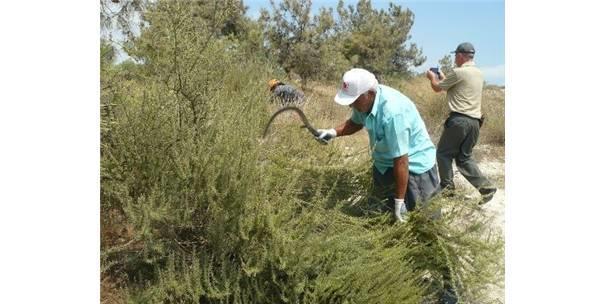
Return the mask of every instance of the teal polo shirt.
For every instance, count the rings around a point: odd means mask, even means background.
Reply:
[[[408,154],[409,162],[409,171],[416,174],[424,173],[435,165],[436,149],[429,136],[424,123],[416,107],[410,99],[395,89],[384,85],[379,85],[371,113],[361,113],[354,109],[351,118],[353,122],[364,126],[368,131],[370,147],[374,164],[381,174],[393,166],[393,159]]]

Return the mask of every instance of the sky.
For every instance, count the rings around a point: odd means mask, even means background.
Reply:
[[[411,41],[421,47],[428,60],[415,71],[425,71],[431,66],[437,66],[440,59],[454,49],[461,42],[471,42],[476,50],[475,64],[483,71],[487,83],[499,85],[505,85],[505,8],[504,1],[490,0],[457,1],[453,0],[415,0],[413,1],[391,1],[395,4],[409,8],[415,15],[415,20],[411,32]],[[244,0],[244,4],[249,7],[247,15],[256,19],[261,8],[271,9],[269,0]],[[312,13],[316,13],[320,7],[336,7],[337,1],[314,0],[312,6]],[[387,9],[390,1],[380,0],[370,2],[375,9]],[[355,5],[358,0],[344,0],[346,5]]]

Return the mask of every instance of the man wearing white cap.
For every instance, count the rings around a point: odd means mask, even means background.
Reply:
[[[344,73],[341,87],[334,99],[337,104],[350,106],[353,112],[351,118],[334,129],[320,129],[320,138],[328,141],[336,137],[350,135],[365,127],[368,132],[373,161],[373,179],[376,192],[383,192],[393,208],[394,214],[398,221],[404,221],[407,211],[413,210],[417,202],[421,203],[426,201],[437,191],[439,184],[435,159],[436,151],[418,111],[410,99],[395,89],[384,85],[380,85],[373,74],[364,69],[354,68]]]

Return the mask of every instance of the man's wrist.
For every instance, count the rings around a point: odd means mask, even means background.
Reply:
[[[404,199],[403,198],[399,199],[400,198],[395,198],[395,202],[396,206],[401,207],[399,206],[404,206],[404,209],[407,210],[404,203]]]
[[[405,221],[403,217],[407,212],[408,211],[404,202],[404,199],[397,199],[396,197],[394,207],[394,215],[397,221],[402,222],[404,222]]]
[[[330,130],[329,128],[329,132],[333,137],[337,137],[338,135],[338,133],[335,128],[331,128]]]

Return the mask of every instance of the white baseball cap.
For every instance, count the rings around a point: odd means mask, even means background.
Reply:
[[[370,90],[376,90],[378,82],[375,76],[367,70],[359,68],[353,68],[345,73],[343,76],[343,81],[340,89],[335,96],[334,99],[337,104],[344,105],[351,105],[360,95],[365,93]]]

